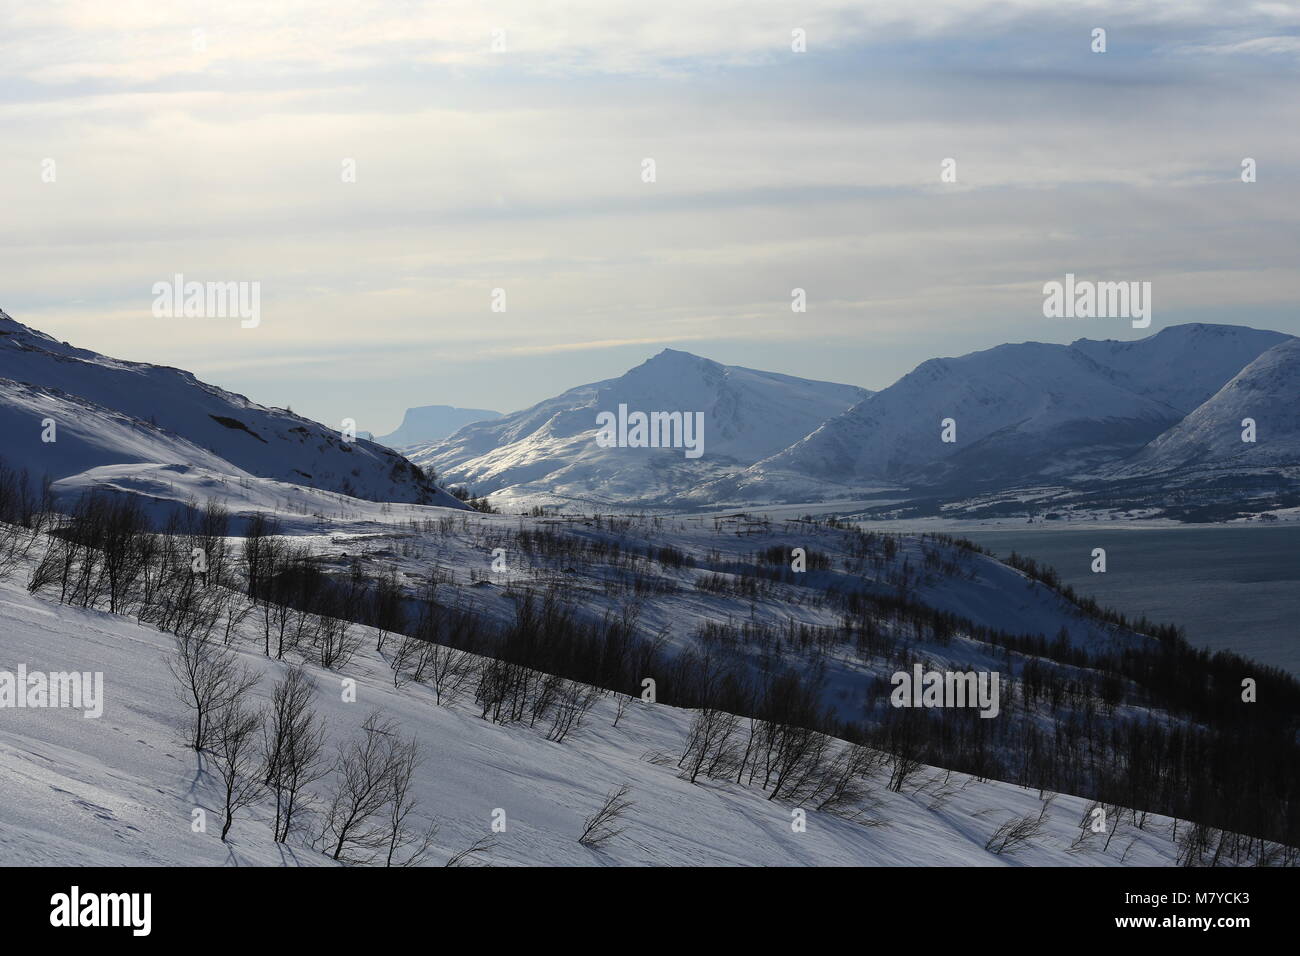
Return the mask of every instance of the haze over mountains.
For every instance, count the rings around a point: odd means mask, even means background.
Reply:
[[[425,445],[448,437],[464,425],[475,422],[500,418],[502,413],[493,410],[460,408],[449,405],[430,405],[407,408],[400,426],[392,432],[374,439],[380,443],[399,450],[414,445]]]

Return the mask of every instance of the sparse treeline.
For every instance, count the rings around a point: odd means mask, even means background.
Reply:
[[[1142,615],[1131,619],[1123,613],[1102,605],[1092,596],[1079,594],[1072,586],[1063,582],[1055,568],[1013,551],[1007,557],[998,559],[1048,588],[1060,594],[1064,599],[1077,606],[1085,616],[1120,628],[1154,636],[1163,639],[1181,633],[1176,626],[1151,621]],[[996,558],[993,552],[966,538],[935,533],[926,536],[951,547]]]
[[[343,666],[359,645],[358,623],[372,627],[398,686],[414,681],[431,687],[439,704],[471,696],[485,720],[533,725],[560,742],[582,725],[601,689],[636,696],[651,677],[659,702],[700,709],[678,763],[687,778],[716,777],[763,788],[772,799],[820,799],[826,789],[856,797],[872,751],[887,754],[890,788],[900,791],[923,763],[1030,786],[1077,793],[1133,809],[1136,826],[1152,811],[1199,824],[1187,857],[1201,859],[1211,831],[1237,831],[1227,849],[1221,832],[1213,849],[1236,861],[1271,859],[1266,840],[1300,847],[1300,756],[1296,744],[1300,686],[1290,675],[1230,655],[1194,650],[1171,628],[1155,628],[1152,641],[1102,653],[1078,647],[1066,635],[1009,635],[923,605],[911,597],[917,583],[934,576],[971,574],[960,554],[923,543],[923,560],[913,566],[895,536],[846,531],[841,562],[851,574],[869,564],[879,574],[852,587],[810,575],[788,576],[774,548],[756,551],[750,564],[711,553],[698,558],[665,544],[636,548],[611,539],[625,519],[593,518],[573,529],[510,527],[502,521],[475,533],[486,550],[500,546],[541,559],[556,572],[508,585],[515,612],[508,621],[492,619],[446,577],[431,573],[413,595],[391,568],[369,575],[359,560],[331,569],[278,532],[273,519],[254,517],[240,546],[230,544],[228,518],[220,506],[191,507],[155,534],[131,499],[89,494],[49,528],[48,548],[32,574],[32,590],[56,590],[64,602],[130,613],[217,653],[251,616],[265,656],[284,659],[291,653],[324,668]],[[713,621],[701,628],[695,648],[670,648],[666,634],[642,626],[634,599],[622,614],[589,612],[579,604],[563,573],[580,561],[618,569],[632,594],[660,593],[660,587],[636,584],[641,576],[746,597],[834,607],[840,619],[834,626]],[[960,641],[997,660],[1002,679],[1002,715],[987,721],[971,710],[926,711],[890,708],[883,674],[928,661],[927,654]],[[826,709],[821,663],[833,655],[853,657],[876,673],[860,720],[838,719]],[[1240,704],[1241,677],[1255,679],[1259,703]],[[810,549],[809,567],[827,572],[835,559]],[[431,533],[450,534],[455,517],[428,523]],[[1119,618],[1079,613],[1116,629]]]
[[[426,631],[425,635],[497,658],[475,693],[489,720],[535,722],[555,698],[555,682],[561,679],[636,694],[641,677],[655,674],[659,701],[702,710],[682,767],[692,773],[753,781],[761,759],[763,789],[784,796],[800,791],[790,780],[821,780],[825,751],[818,741],[830,734],[869,745],[891,756],[890,786],[897,789],[924,763],[1037,787],[1093,795],[1113,803],[1257,835],[1255,858],[1264,851],[1264,839],[1300,844],[1294,781],[1300,777],[1293,718],[1300,709],[1294,681],[1280,672],[1250,667],[1270,705],[1236,706],[1244,661],[1197,651],[1167,632],[1146,651],[1093,655],[1065,638],[1000,633],[891,594],[842,593],[843,624],[818,628],[789,620],[782,628],[751,621],[705,623],[698,649],[669,653],[662,635],[647,637],[634,621],[584,615],[564,598],[562,586],[551,582],[540,590],[519,590],[514,621],[502,626],[462,621],[456,630]],[[993,648],[1003,659],[1003,719],[989,721],[968,710],[946,710],[941,715],[886,706],[889,688],[879,677],[871,697],[881,702],[859,722],[845,723],[816,705],[770,717],[767,688],[778,681],[798,683],[809,701],[820,699],[817,656],[852,647],[863,658],[906,671],[918,659],[917,644],[950,642],[957,637]],[[772,748],[789,755],[796,730],[812,749],[783,774],[770,776]],[[468,612],[444,607],[421,615],[455,622]],[[764,728],[736,752],[746,718]],[[1167,711],[1163,720],[1146,716],[1145,708]],[[1200,679],[1206,693],[1187,692]]]
[[[231,649],[243,623],[256,610],[266,655],[283,658],[288,650],[321,667],[339,667],[356,648],[360,632],[339,612],[354,595],[321,573],[305,551],[270,535],[274,524],[256,518],[241,550],[230,545],[228,513],[217,503],[184,509],[156,533],[135,498],[98,492],[84,494],[65,515],[50,514],[45,553],[35,563],[28,586],[33,591],[56,590],[62,603],[131,614],[174,635],[175,645],[166,662],[188,717],[183,736],[191,749],[206,756],[217,785],[221,839],[226,841],[240,811],[264,800],[274,805],[273,832],[276,843],[299,838],[341,862],[406,866],[420,863],[429,853],[437,827],[417,815],[411,779],[423,756],[414,738],[402,738],[392,721],[372,712],[355,738],[326,755],[324,722],[312,705],[314,685],[299,663],[287,669],[272,690],[268,706],[257,707],[252,693],[261,678]]]
[[[1300,846],[1300,756],[1295,745],[1300,686],[1289,674],[1227,654],[1193,649],[1173,627],[1136,622],[1083,605],[1078,615],[1110,628],[1139,629],[1153,639],[1121,650],[1097,652],[1076,646],[1064,632],[1050,637],[1004,633],[920,604],[909,595],[924,575],[970,575],[962,560],[923,542],[923,562],[912,568],[893,535],[851,531],[850,556],[885,572],[879,578],[892,586],[882,593],[866,587],[828,593],[843,613],[839,627],[816,627],[791,620],[781,627],[754,621],[705,623],[700,647],[730,661],[731,680],[702,683],[698,653],[665,654],[661,646],[625,671],[609,668],[609,660],[625,660],[578,636],[592,626],[552,607],[545,614],[545,660],[532,659],[539,669],[566,672],[579,679],[634,693],[636,674],[658,674],[661,701],[761,719],[754,698],[729,692],[718,702],[722,688],[852,647],[863,661],[905,671],[925,655],[919,645],[949,646],[956,638],[991,650],[1002,660],[1004,717],[990,722],[967,710],[946,710],[941,715],[886,706],[889,688],[877,677],[876,702],[860,723],[844,723],[819,710],[802,715],[803,726],[871,744],[890,754],[896,771],[891,786],[922,762],[1040,788],[1093,794],[1111,802],[1257,837],[1256,858],[1263,854],[1265,838]],[[577,555],[625,561],[634,574],[644,560],[649,575],[701,564],[664,547],[638,550],[551,528],[510,537],[498,527],[491,543],[570,564]],[[726,572],[703,570],[695,586],[750,598],[773,596],[760,569],[743,582],[743,566],[731,561]],[[1240,697],[1243,675],[1255,679],[1259,701],[1244,706]],[[727,763],[725,747],[693,758],[716,770]],[[552,583],[534,600],[562,604]],[[627,648],[645,644],[633,629],[620,640]],[[755,561],[775,565],[776,551],[769,549]],[[603,659],[603,673],[583,664]],[[704,731],[706,744],[718,736]]]
[[[486,496],[477,497],[467,488],[459,486],[447,488],[448,493],[474,510],[483,513],[493,514],[498,513]]]
[[[54,590],[65,603],[129,614],[175,634],[175,648],[167,662],[189,719],[183,732],[190,748],[207,756],[221,796],[221,838],[226,840],[241,811],[264,800],[274,805],[274,839],[284,843],[297,836],[339,861],[407,864],[425,858],[435,830],[412,817],[411,774],[419,759],[414,741],[403,741],[381,714],[368,717],[359,736],[326,760],[323,723],[311,706],[311,681],[297,663],[275,684],[267,707],[253,706],[258,677],[230,647],[250,618],[264,656],[332,666],[331,635],[357,622],[372,625],[399,687],[413,681],[431,686],[439,705],[470,696],[485,720],[536,727],[554,742],[563,742],[582,726],[596,702],[613,688],[624,692],[617,709],[620,718],[647,673],[665,688],[657,700],[702,708],[687,744],[691,777],[720,776],[764,788],[774,800],[811,801],[814,808],[856,813],[870,761],[863,747],[837,755],[838,741],[805,725],[820,723],[816,690],[791,673],[752,685],[708,654],[664,655],[663,640],[642,638],[634,613],[589,621],[555,591],[519,593],[514,619],[494,626],[472,611],[441,603],[436,574],[414,598],[403,593],[394,573],[367,579],[355,563],[344,575],[326,575],[305,550],[279,535],[273,519],[253,517],[239,546],[228,537],[229,517],[219,504],[184,509],[156,533],[135,498],[89,492],[58,520],[29,579],[32,591]],[[742,747],[735,712],[755,707]]]
[[[36,484],[26,471],[16,471],[8,466],[0,458],[0,580],[5,580],[26,559],[54,516],[49,480]]]

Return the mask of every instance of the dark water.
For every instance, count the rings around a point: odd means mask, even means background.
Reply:
[[[1003,557],[1013,550],[1055,567],[1065,583],[1124,613],[1183,626],[1189,643],[1213,649],[1229,649],[1300,675],[1300,526],[1245,528],[1185,528],[1142,530],[963,531],[958,533]],[[1090,571],[1092,548],[1106,549],[1107,573],[1095,574]]]

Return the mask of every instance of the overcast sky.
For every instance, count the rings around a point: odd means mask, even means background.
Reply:
[[[884,3],[740,0],[520,0],[516,2],[97,2],[0,5],[0,307],[19,321],[108,355],[179,366],[264,403],[383,434],[413,405],[443,403],[511,411],[578,384],[615,375],[670,346],[722,361],[880,389],[921,361],[1012,341],[1135,338],[1184,321],[1230,322],[1300,333],[1300,4],[1235,0],[1168,3],[946,0]],[[1152,282],[1153,322],[1145,333],[1121,319],[1044,319],[1042,285],[1069,272],[1082,278]],[[179,272],[188,280],[261,282],[261,326],[245,330],[235,318],[154,318],[152,285]],[[791,312],[792,288],[806,289],[807,313]],[[956,159],[957,183],[940,182],[942,160]],[[1257,161],[1257,183],[1241,182],[1243,158]],[[506,312],[490,311],[493,288],[506,290]],[[1106,29],[1106,53],[1092,53],[1094,27]],[[806,53],[791,50],[794,29],[806,31]],[[643,159],[655,160],[656,182],[642,181]]]

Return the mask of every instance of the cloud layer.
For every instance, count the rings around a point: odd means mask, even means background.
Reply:
[[[667,344],[728,361],[880,388],[921,358],[1015,340],[1134,335],[1122,322],[1051,323],[1041,317],[1041,284],[1066,273],[1154,283],[1157,327],[1186,320],[1234,321],[1296,332],[1297,35],[1300,13],[1279,3],[983,3],[616,3],[11,4],[0,16],[0,194],[8,214],[0,305],[19,319],[103,352],[185,366],[230,387],[329,421],[351,416],[378,433],[392,428],[406,405],[444,403],[512,409],[587,379],[611,376]],[[263,324],[253,331],[222,320],[154,320],[151,284],[179,272],[195,279],[261,281]],[[792,288],[807,290],[808,312],[790,312]],[[1258,181],[1240,181],[1244,158],[1257,161]],[[1091,52],[1095,27],[1107,30],[1107,52]],[[941,182],[941,163],[955,158],[957,182]],[[504,314],[489,309],[496,288],[508,295]],[[791,50],[793,30],[805,31],[807,52]]]

